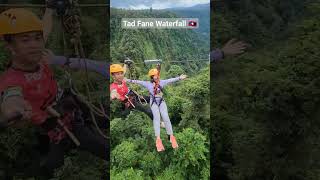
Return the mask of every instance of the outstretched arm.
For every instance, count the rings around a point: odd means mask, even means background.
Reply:
[[[242,41],[236,41],[236,39],[231,39],[224,45],[222,49],[216,49],[210,53],[210,61],[217,61],[223,59],[224,59],[225,56],[232,56],[240,54],[244,52],[248,46],[248,44]]]
[[[69,66],[70,68],[77,69],[85,70],[86,68],[90,71],[94,71],[94,72],[98,73],[107,78],[109,78],[109,67],[107,63],[107,62],[98,61],[87,59],[69,58],[70,63]]]
[[[134,80],[129,79],[125,79],[126,82],[138,84],[143,86],[147,88],[148,88],[148,81]]]
[[[180,75],[179,77],[167,79],[166,80],[162,80],[161,79],[160,84],[162,87],[168,85],[168,84],[176,82],[180,80],[183,80],[188,77],[185,75]]]
[[[47,50],[43,52],[43,59],[48,61],[46,62],[51,65],[58,65],[63,66],[65,65],[73,69],[78,69],[85,70],[87,67],[88,71],[93,71],[98,73],[107,78],[109,78],[109,66],[107,62],[91,60],[92,59],[78,58],[67,58],[63,56],[56,56],[49,50]]]

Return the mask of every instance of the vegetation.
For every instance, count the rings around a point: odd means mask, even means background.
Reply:
[[[5,179],[5,172],[17,179],[25,179],[31,171],[38,171],[30,168],[33,159],[45,156],[47,146],[43,144],[39,144],[37,137],[38,128],[30,125],[30,127],[16,128],[9,128],[0,132],[0,179]],[[85,52],[88,58],[99,60],[105,60],[109,53],[109,50],[106,43],[108,40],[106,35],[108,30],[106,20],[107,15],[105,9],[97,7],[95,10],[88,8],[83,8],[81,12],[82,30],[82,42],[84,46]],[[63,167],[59,168],[55,174],[55,179],[104,179],[108,176],[108,163],[95,157],[88,153],[76,150],[73,150],[65,155],[65,163]],[[62,55],[71,56],[73,49],[69,42],[65,48],[63,47],[62,28],[57,16],[54,16],[54,24],[53,31],[49,38],[47,46],[50,49],[57,55]],[[90,90],[94,102],[106,100],[106,94],[101,92],[106,92],[107,83],[105,78],[93,73],[89,73],[89,78],[92,84]],[[73,71],[72,76],[73,82],[82,94],[86,95],[85,86],[85,73]],[[0,42],[0,74],[5,71],[9,58],[9,54],[5,50],[3,42]],[[56,77],[61,87],[64,87],[66,80],[64,77],[64,72],[62,68],[54,68]],[[43,1],[32,0],[32,1],[25,0],[18,3],[38,3],[43,4]],[[44,13],[44,9],[34,9],[32,11],[36,13],[41,17]],[[80,3],[98,3],[97,1],[85,0]],[[67,35],[65,38],[68,43],[69,39]],[[99,3],[105,3],[104,0]]]
[[[235,58],[227,59],[223,62],[213,63],[211,70],[211,97],[212,128],[211,140],[213,157],[213,176],[217,179],[279,179],[283,180],[290,179],[319,179],[319,127],[320,109],[319,92],[320,87],[319,78],[320,57],[319,50],[319,17],[320,3],[305,1],[281,1],[277,0],[261,1],[245,0],[233,1],[229,0],[217,5],[212,12],[212,23],[214,24],[211,35],[215,46],[219,46],[231,37],[239,38],[252,44],[252,48],[245,54]]]
[[[161,78],[164,79],[174,77],[183,73],[188,74],[190,78],[181,82],[165,87],[165,97],[174,132],[179,146],[178,150],[173,150],[164,129],[161,130],[161,136],[165,147],[165,151],[160,153],[156,151],[154,134],[152,122],[147,115],[137,111],[132,111],[129,115],[124,117],[120,115],[121,110],[119,102],[116,101],[111,103],[111,116],[112,120],[110,125],[111,137],[111,179],[155,179],[159,180],[180,179],[209,179],[210,158],[209,153],[209,126],[210,122],[209,103],[209,69],[206,62],[196,61],[202,58],[208,58],[209,47],[209,43],[208,39],[204,40],[198,32],[187,30],[126,30],[120,28],[120,19],[126,17],[179,17],[171,12],[155,10],[135,10],[111,9],[111,56],[112,62],[121,62],[126,56],[135,61],[136,74],[132,71],[128,74],[134,74],[137,78],[148,81],[147,72],[151,66],[143,66],[142,62],[146,59],[163,59]],[[148,95],[145,89],[134,86],[131,87],[138,90],[140,94]],[[180,61],[184,63],[174,63],[170,61]],[[195,62],[188,62],[183,60],[195,60]]]

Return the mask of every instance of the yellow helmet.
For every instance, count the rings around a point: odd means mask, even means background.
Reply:
[[[124,72],[124,71],[123,67],[119,64],[112,64],[110,67],[110,74],[118,72]]]
[[[43,27],[42,22],[35,14],[30,11],[20,8],[13,8],[15,9],[10,9],[5,11],[0,14],[0,36],[8,34],[15,34],[33,31],[43,31]]]
[[[158,75],[158,70],[156,69],[153,69],[149,70],[149,74],[148,72],[149,77],[156,75]]]

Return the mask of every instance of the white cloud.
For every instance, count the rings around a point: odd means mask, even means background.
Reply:
[[[139,4],[141,5],[129,5],[129,9],[135,9],[133,10],[142,9],[147,9],[151,8],[143,4]]]
[[[122,8],[139,9],[147,9],[151,7],[155,9],[161,9],[177,7],[190,7],[199,4],[203,4],[210,3],[210,0],[129,0],[131,1],[124,0],[120,1],[122,0],[112,0],[111,2],[111,6],[113,4],[114,7]]]

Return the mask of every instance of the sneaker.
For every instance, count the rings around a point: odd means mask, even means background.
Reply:
[[[162,145],[162,141],[159,137],[156,141],[156,147],[158,152],[164,151],[165,150],[163,144]]]
[[[170,137],[170,141],[172,145],[172,149],[173,147],[174,149],[178,148],[178,145],[176,139],[172,134]]]

